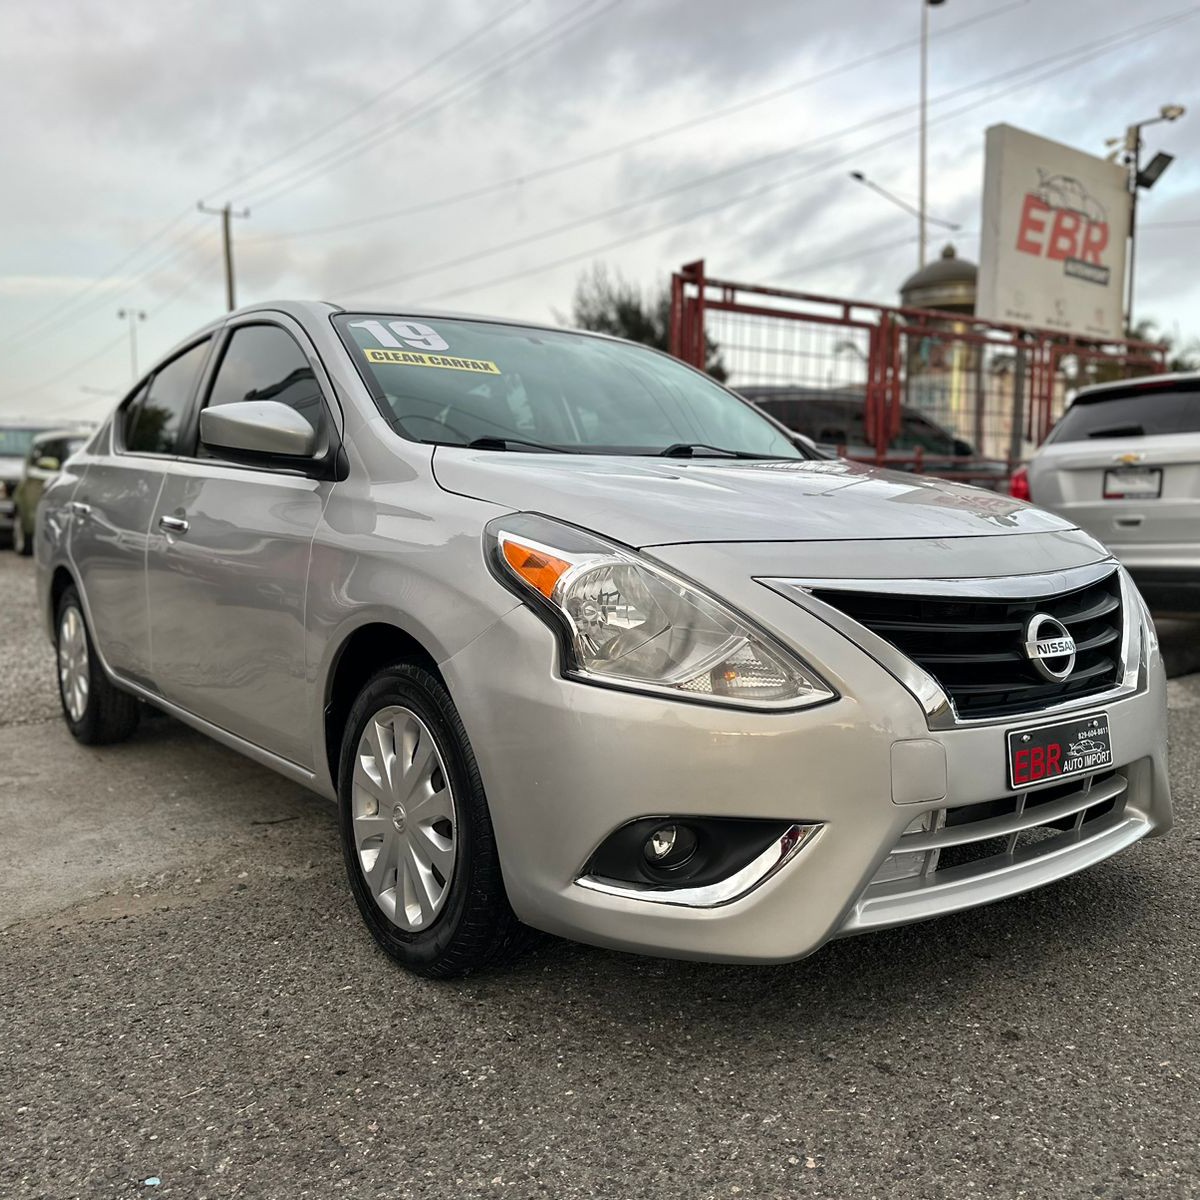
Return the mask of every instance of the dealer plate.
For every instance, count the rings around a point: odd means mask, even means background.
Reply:
[[[1047,725],[1008,731],[1007,736],[1009,786],[1015,790],[1104,769],[1113,764],[1108,713],[1094,713]]]
[[[1156,499],[1161,497],[1163,471],[1157,468],[1120,468],[1105,470],[1103,494],[1103,499]]]

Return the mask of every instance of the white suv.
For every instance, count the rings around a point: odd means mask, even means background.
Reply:
[[[1159,376],[1098,386],[1081,391],[1026,469],[1015,473],[1012,494],[1058,512],[1105,543],[1130,571],[1151,607],[1166,612],[1200,612],[1200,375],[1196,374]]]

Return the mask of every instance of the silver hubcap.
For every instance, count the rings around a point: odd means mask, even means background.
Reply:
[[[65,707],[72,721],[79,722],[85,714],[89,692],[89,659],[86,635],[82,618],[77,608],[72,605],[65,609],[60,621],[58,645],[58,660],[61,691]]]
[[[427,928],[442,910],[449,893],[456,863],[457,821],[454,800],[445,767],[430,730],[412,710],[394,705],[376,712],[366,725],[355,754],[351,801],[353,830],[360,869],[376,903],[393,924],[411,933]]]

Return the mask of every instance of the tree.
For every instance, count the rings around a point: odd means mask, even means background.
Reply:
[[[1194,337],[1186,341],[1181,340],[1178,329],[1173,333],[1163,330],[1155,318],[1144,318],[1136,323],[1128,332],[1128,337],[1139,340],[1160,343],[1166,346],[1168,351],[1167,370],[1173,372],[1186,372],[1200,370],[1200,340]]]
[[[580,328],[617,336],[665,351],[669,346],[671,296],[669,287],[665,285],[647,295],[638,287],[617,273],[611,275],[604,263],[598,263],[578,277],[569,319],[557,314],[559,321]],[[718,344],[706,336],[706,372],[722,383],[728,376]]]

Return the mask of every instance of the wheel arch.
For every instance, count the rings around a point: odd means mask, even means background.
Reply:
[[[337,789],[342,736],[346,720],[354,701],[367,681],[382,668],[400,662],[414,663],[423,667],[445,682],[434,657],[416,637],[396,625],[381,621],[373,621],[356,627],[341,642],[331,660],[324,687],[323,733],[326,762],[335,793]]]
[[[78,591],[78,584],[72,572],[65,566],[60,564],[55,568],[51,577],[48,593],[48,623],[50,630],[54,629],[59,604],[62,596],[68,587],[75,586]]]

